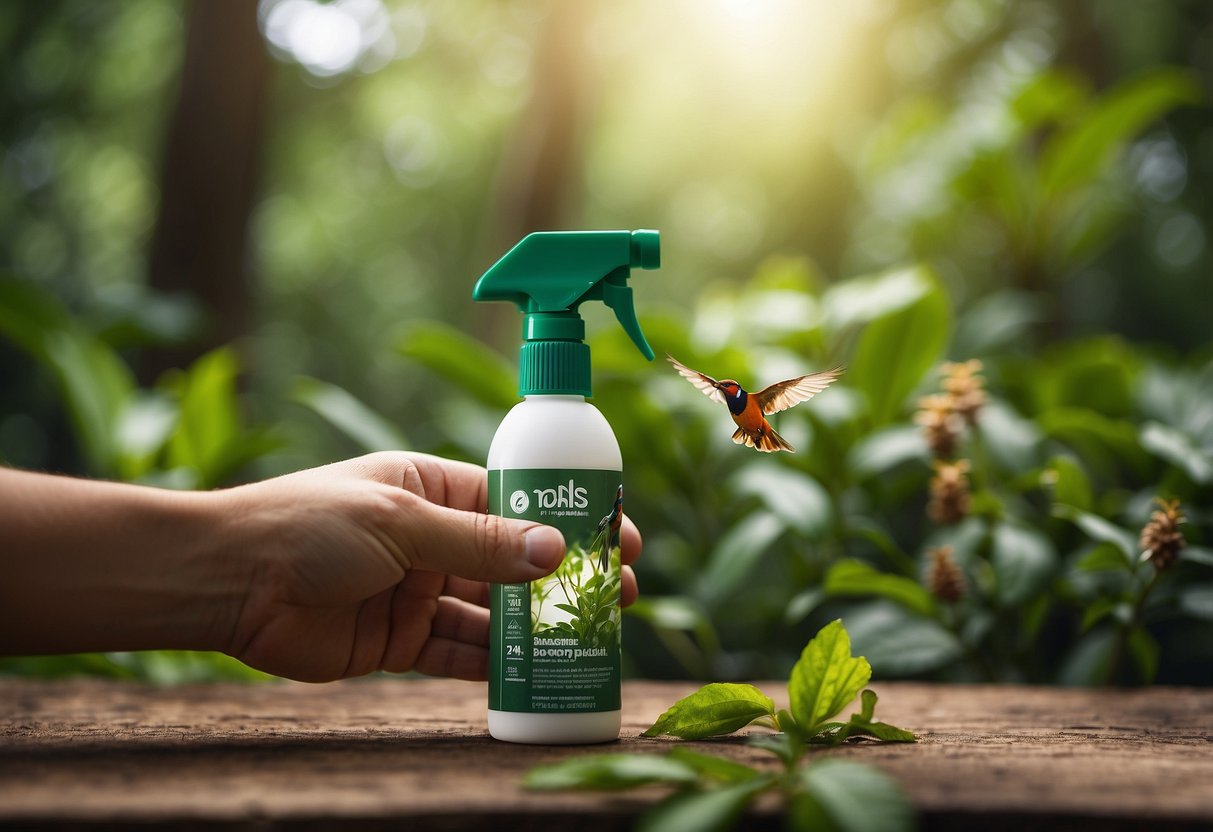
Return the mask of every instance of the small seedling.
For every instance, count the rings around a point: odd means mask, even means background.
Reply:
[[[872,671],[865,657],[852,657],[849,637],[840,620],[828,624],[809,642],[792,671],[788,686],[790,709],[776,709],[773,701],[751,684],[712,683],[673,704],[642,736],[669,735],[696,740],[727,735],[752,724],[767,726],[778,733],[754,736],[749,744],[774,754],[782,763],[782,770],[775,773],[718,756],[679,747],[664,754],[628,753],[581,756],[530,770],[525,785],[535,789],[622,789],[655,784],[673,786],[675,791],[643,816],[640,830],[724,830],[760,794],[775,790],[786,799],[788,827],[793,830],[841,829],[869,832],[894,832],[913,828],[914,813],[897,785],[877,769],[853,761],[830,759],[808,765],[800,765],[810,746],[834,746],[854,737],[883,742],[915,742],[914,733],[873,719],[878,695],[865,688]],[[834,719],[861,691],[861,709],[844,722]]]

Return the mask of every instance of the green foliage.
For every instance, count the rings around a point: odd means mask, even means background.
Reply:
[[[809,745],[837,745],[855,736],[886,742],[915,742],[915,736],[909,731],[872,720],[878,696],[871,690],[863,690],[861,711],[852,715],[848,722],[830,722],[861,690],[872,672],[865,659],[851,656],[849,640],[840,620],[825,626],[805,647],[788,683],[791,711],[776,711],[773,701],[751,685],[712,683],[673,704],[642,736],[655,737],[667,734],[689,740],[723,736],[755,722],[781,732],[753,737],[750,744],[774,754],[784,767],[778,775],[724,758],[679,747],[663,755],[636,753],[574,757],[528,771],[524,783],[534,789],[615,789],[657,784],[677,787],[675,791],[644,814],[639,829],[726,830],[759,794],[777,790],[787,802],[789,827],[794,830],[906,830],[914,827],[914,813],[898,787],[884,773],[856,762],[829,759],[802,766]]]
[[[872,669],[864,657],[851,657],[850,640],[840,620],[825,626],[808,644],[793,669],[789,682],[789,696],[793,716],[802,730],[810,734],[849,703],[870,680]]]
[[[237,386],[239,367],[235,352],[227,348],[211,351],[185,370],[169,372],[152,388],[139,387],[119,351],[69,313],[53,296],[24,281],[0,278],[0,336],[25,351],[54,382],[71,418],[74,437],[95,476],[177,488],[213,488],[231,481],[246,466],[279,445],[271,429],[247,424]],[[48,676],[88,674],[171,683],[216,679],[255,680],[269,678],[224,655],[175,651],[0,659],[0,673]]]
[[[698,739],[731,733],[765,716],[775,717],[775,707],[773,701],[752,685],[725,683],[713,683],[702,688],[694,694],[678,702],[660,716],[656,722],[645,732],[644,736],[658,736],[668,734],[685,739]]]
[[[928,269],[919,268],[904,274],[912,279],[914,300],[901,308],[873,318],[862,332],[850,363],[850,382],[867,395],[872,421],[877,425],[883,425],[901,413],[906,398],[943,354],[951,335],[951,311],[944,290]],[[882,306],[879,290],[867,293],[877,309]]]
[[[297,402],[313,411],[351,439],[364,452],[409,449],[409,442],[398,427],[341,387],[313,378],[301,377],[296,382],[292,397]]]
[[[1211,19],[1205,7],[1096,3],[882,4],[861,35],[884,48],[805,49],[804,33],[833,27],[786,26],[798,55],[843,54],[838,76],[782,73],[796,101],[818,88],[855,90],[839,117],[789,111],[773,126],[750,109],[754,84],[678,95],[635,78],[677,78],[661,60],[686,54],[645,48],[645,23],[663,21],[651,8],[609,3],[580,22],[606,40],[594,56],[600,107],[583,143],[555,133],[544,139],[571,154],[538,178],[523,165],[535,132],[574,123],[537,81],[531,58],[570,38],[527,4],[433,3],[392,16],[401,58],[317,79],[301,57],[275,77],[273,127],[251,227],[258,323],[238,347],[257,372],[244,376],[232,346],[150,383],[137,383],[133,360],[145,345],[188,342],[204,322],[194,301],[155,295],[142,287],[166,119],[184,44],[182,10],[158,0],[133,0],[111,15],[78,3],[25,4],[0,29],[5,74],[0,239],[0,455],[6,462],[160,485],[207,488],[368,450],[407,448],[481,462],[501,415],[516,399],[517,314],[470,309],[469,287],[520,216],[573,223],[545,194],[558,194],[593,227],[657,226],[667,232],[666,266],[633,285],[650,343],[697,368],[753,386],[842,363],[849,369],[834,388],[773,420],[799,452],[765,456],[731,445],[729,419],[662,366],[646,366],[608,316],[589,313],[596,402],[616,431],[626,458],[630,514],[646,538],[637,572],[644,592],[623,632],[629,670],[638,676],[741,680],[787,674],[808,633],[839,616],[881,674],[955,681],[1212,683],[1213,355],[1210,344],[1209,154],[1203,153],[1208,81],[1191,62]],[[971,504],[964,519],[946,524],[927,517],[933,455],[913,414],[917,397],[934,390],[940,360],[982,358],[989,398],[956,452],[970,463]],[[1186,550],[1173,568],[1152,578],[1135,548],[1153,496],[1177,496],[1189,510]],[[967,590],[957,601],[935,596],[926,577],[933,548],[949,546]],[[824,810],[809,799],[792,805],[807,818]]]
[[[243,415],[237,385],[239,362],[233,350],[224,347],[206,354],[185,370],[168,372],[153,388],[140,388],[120,352],[70,314],[54,296],[29,283],[13,279],[0,279],[0,335],[25,351],[53,378],[72,420],[75,437],[95,475],[186,488],[212,488],[231,480],[244,466],[272,450],[278,444],[270,429],[248,425]]]
[[[865,658],[852,656],[849,636],[841,621],[836,620],[823,627],[805,647],[798,662],[793,666],[788,684],[790,711],[776,711],[773,701],[750,684],[712,683],[677,702],[659,717],[642,736],[655,737],[667,734],[686,739],[698,739],[726,735],[753,723],[760,723],[783,731],[794,746],[802,742],[837,744],[852,736],[865,736],[886,741],[916,741],[913,733],[871,720],[878,697],[873,691],[863,689],[871,677],[871,667]],[[862,691],[862,710],[845,723],[829,722]]]

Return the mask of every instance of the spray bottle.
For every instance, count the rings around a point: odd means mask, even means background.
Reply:
[[[587,301],[601,301],[610,308],[637,348],[651,361],[654,355],[639,327],[628,281],[631,266],[654,270],[660,266],[659,233],[643,231],[536,232],[524,238],[481,277],[472,292],[476,301],[511,301],[524,313],[519,392],[523,399],[504,418],[492,441],[487,460],[490,514],[529,519],[557,527],[564,535],[567,551],[562,565],[545,580],[492,587],[488,727],[493,738],[520,743],[561,744],[604,742],[617,739],[620,727],[620,558],[618,534],[622,513],[622,457],[615,435],[600,411],[585,400],[591,393],[590,353],[578,308]]]

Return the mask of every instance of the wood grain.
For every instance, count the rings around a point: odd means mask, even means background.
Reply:
[[[321,685],[280,684],[159,687],[91,680],[56,682],[0,681],[0,826],[12,828],[120,828],[132,823],[169,828],[396,828],[449,830],[495,828],[596,830],[630,827],[639,813],[664,793],[659,788],[624,794],[527,792],[518,781],[532,765],[608,750],[663,752],[679,740],[638,737],[667,706],[696,687],[688,683],[629,682],[625,685],[623,738],[617,744],[572,748],[508,745],[489,739],[484,722],[484,685],[444,680],[383,678]],[[918,732],[922,741],[913,745],[862,744],[820,752],[874,764],[899,781],[921,813],[923,829],[1213,829],[1213,691],[1163,688],[1128,691],[887,683],[874,686],[881,698],[877,716]],[[738,739],[694,743],[694,747],[764,766],[769,756]],[[769,799],[743,820],[741,828],[780,829],[778,803]],[[780,693],[781,684],[759,683],[770,694]]]

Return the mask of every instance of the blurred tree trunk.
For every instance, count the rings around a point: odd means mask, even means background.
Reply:
[[[498,167],[495,208],[489,219],[487,240],[488,256],[485,268],[530,231],[566,229],[572,212],[568,203],[582,167],[581,141],[583,125],[592,84],[587,81],[586,30],[597,4],[589,2],[554,3],[537,44],[533,61],[533,83],[531,99],[507,139]],[[502,336],[503,327],[515,338],[517,329],[517,314],[495,304],[479,310],[493,336]]]
[[[258,29],[257,4],[248,0],[193,0],[188,7],[186,43],[178,100],[170,121],[165,145],[159,210],[151,246],[148,283],[158,291],[190,294],[202,303],[211,322],[202,340],[187,347],[153,350],[144,355],[140,373],[148,381],[167,368],[184,366],[204,352],[246,333],[250,319],[248,224],[254,195],[263,129],[263,116],[271,63]]]
[[[510,244],[531,231],[558,229],[566,216],[567,201],[581,163],[580,142],[584,113],[586,28],[592,3],[555,3],[536,47],[533,68],[533,92],[528,106],[509,137],[500,163],[495,234],[500,242]]]

